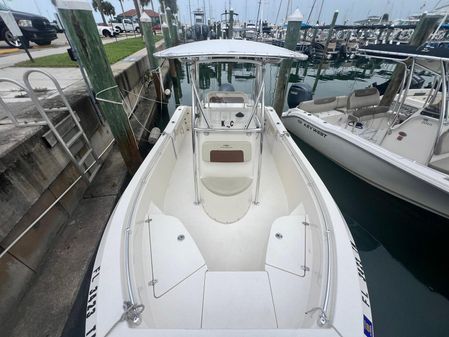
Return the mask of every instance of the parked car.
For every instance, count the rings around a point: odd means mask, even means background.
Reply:
[[[117,20],[111,21],[112,26],[116,29],[121,33],[125,31],[127,32],[131,32],[134,31],[139,32],[140,30],[139,24],[137,23],[131,23],[133,22],[129,19],[124,19],[122,20]]]
[[[100,35],[106,37],[114,37],[118,35],[119,33],[119,31],[117,29],[107,25],[101,24],[97,24],[97,28]]]
[[[56,31],[47,18],[37,15],[8,9],[4,6],[2,6],[1,10],[10,10],[23,34],[23,41],[28,46],[30,41],[31,41],[39,45],[47,45],[51,44],[51,41],[57,38]],[[14,37],[2,19],[0,17],[0,40],[4,41],[9,45],[13,47],[22,47],[22,40]]]

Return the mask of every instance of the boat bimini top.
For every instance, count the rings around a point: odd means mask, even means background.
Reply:
[[[293,51],[283,48],[263,43],[244,40],[230,40],[212,40],[200,41],[181,45],[160,51],[154,54],[155,57],[184,60],[203,59],[205,58],[210,60],[218,58],[239,59],[237,58],[261,60],[265,63],[278,63],[284,59],[307,60],[307,56],[299,52]]]
[[[359,48],[359,52],[361,56],[370,57],[378,57],[398,60],[405,61],[413,58],[422,60],[445,61],[449,61],[449,48],[436,48],[424,46],[417,47],[408,45],[402,45],[384,44],[382,45],[368,45],[368,46]]]
[[[442,75],[442,66],[449,61],[449,48],[436,48],[424,46],[417,47],[408,45],[395,45],[385,44],[383,45],[370,45],[364,48],[359,48],[359,55],[368,58],[373,58],[394,61],[403,64],[407,62],[409,66],[412,63],[436,75]],[[413,71],[414,65],[411,68]]]

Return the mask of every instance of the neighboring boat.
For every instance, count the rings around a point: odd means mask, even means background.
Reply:
[[[329,97],[303,102],[297,108],[291,109],[283,114],[282,119],[287,129],[326,156],[347,170],[371,184],[389,193],[442,216],[449,217],[449,124],[447,101],[449,50],[445,49],[418,48],[401,45],[378,45],[360,50],[365,56],[393,60],[400,63],[408,62],[408,75],[402,80],[402,87],[391,106],[379,106],[380,96],[376,87],[353,91],[349,96]],[[433,83],[429,89],[409,89],[413,82],[413,74],[419,69],[423,69],[433,75]]]
[[[93,268],[87,305],[86,336],[299,336],[373,336],[369,297],[359,254],[343,217],[323,183],[291,138],[273,109],[264,105],[264,68],[266,64],[277,63],[286,58],[305,59],[303,54],[256,42],[231,40],[209,40],[182,45],[156,53],[158,57],[179,59],[188,63],[191,70],[193,106],[178,106],[165,130],[125,190],[110,219],[101,242]],[[198,90],[199,65],[217,62],[251,64],[256,75],[253,94],[239,91]]]

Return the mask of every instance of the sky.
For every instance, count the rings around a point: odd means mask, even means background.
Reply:
[[[310,22],[316,22],[322,1],[323,3],[320,21],[329,23],[335,10],[339,10],[337,24],[342,24],[346,21],[350,23],[356,20],[364,19],[369,15],[381,15],[388,12],[392,19],[402,18],[425,11],[429,11],[438,6],[448,4],[449,0],[317,0],[311,15]],[[243,21],[256,21],[257,15],[260,0],[178,0],[179,15],[182,22],[189,24],[189,1],[192,10],[206,6],[206,16],[218,19],[225,9],[231,7],[239,15],[239,19]],[[285,18],[287,13],[298,8],[304,16],[306,22],[315,0],[262,0],[260,15],[265,20],[274,23],[277,16],[279,25]],[[50,0],[0,0],[0,2],[6,3],[12,9],[43,15],[53,20],[55,9]],[[121,12],[119,0],[108,0],[114,5],[117,15]],[[124,10],[134,8],[133,0],[124,0]],[[154,10],[159,11],[159,0],[154,0]],[[101,21],[99,14],[94,12],[96,20]],[[287,5],[290,1],[291,5],[287,10]],[[151,4],[146,7],[151,8]]]

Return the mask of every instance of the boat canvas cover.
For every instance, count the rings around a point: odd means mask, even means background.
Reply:
[[[175,58],[182,59],[187,59],[202,58],[206,59],[221,58],[235,58],[258,59],[262,59],[267,62],[276,63],[284,59],[306,60],[307,56],[301,53],[272,45],[258,42],[243,40],[230,40],[208,40],[189,43],[166,49],[158,52],[153,55],[157,57],[173,59]]]
[[[443,61],[449,61],[449,48],[439,48],[429,47],[424,45],[419,47],[407,45],[382,44],[380,45],[369,45],[365,47],[358,49],[362,56],[367,56],[391,58],[401,60],[405,60],[411,58],[426,60]]]

